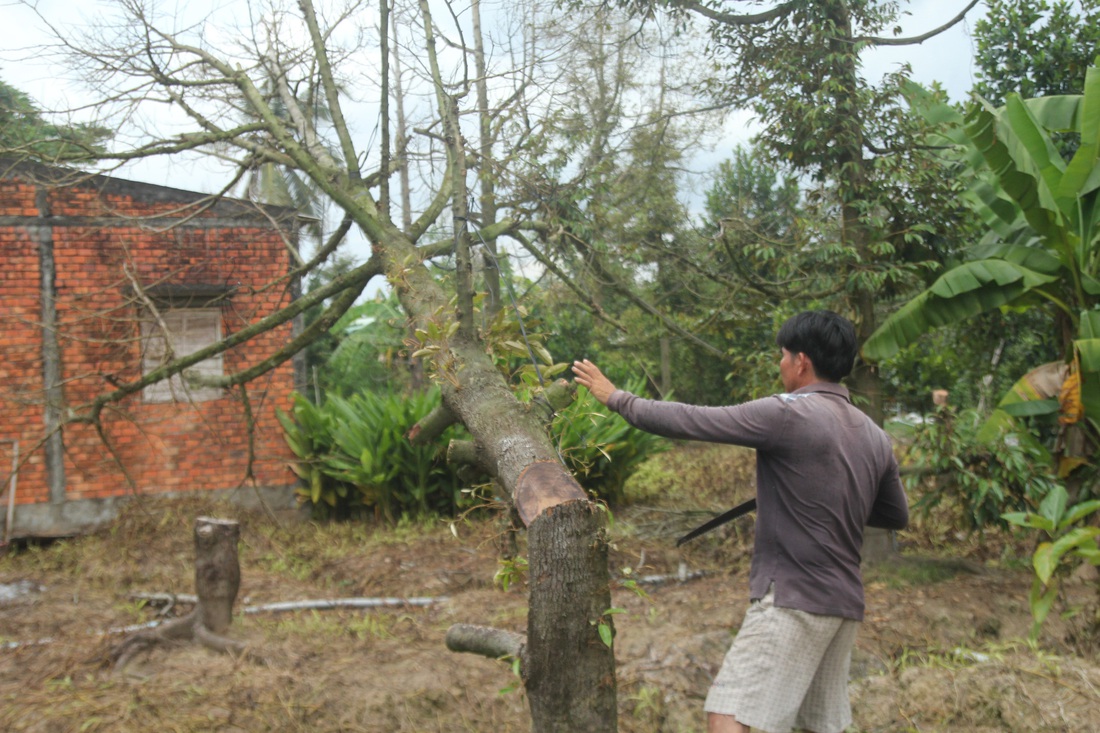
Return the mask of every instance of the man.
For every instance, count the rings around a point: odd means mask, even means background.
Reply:
[[[851,403],[848,390],[838,383],[851,372],[857,351],[855,328],[847,319],[828,311],[811,311],[792,317],[780,329],[775,339],[782,353],[778,368],[786,393],[730,407],[703,407],[645,400],[617,388],[587,359],[573,364],[577,382],[635,427],[667,437],[744,445],[757,450],[757,520],[750,580],[750,608],[706,699],[709,733],[740,733],[755,728],[776,733],[799,729],[821,733],[840,733],[852,722],[847,686],[851,649],[865,608],[859,562],[865,526],[901,530],[908,522],[908,506],[888,436]]]

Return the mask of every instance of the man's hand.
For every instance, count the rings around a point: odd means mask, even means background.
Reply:
[[[616,389],[615,385],[611,383],[593,363],[586,359],[582,361],[575,361],[572,368],[577,383],[587,388],[591,393],[601,404],[606,405],[611,395]]]

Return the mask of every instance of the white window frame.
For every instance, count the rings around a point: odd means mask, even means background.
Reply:
[[[220,308],[168,308],[161,309],[155,318],[150,313],[141,321],[142,349],[142,374],[146,375],[171,360],[189,355],[222,340],[222,316]],[[197,402],[216,400],[224,396],[224,389],[203,383],[203,379],[224,376],[223,358],[220,352],[166,379],[145,387],[142,394],[144,403]]]

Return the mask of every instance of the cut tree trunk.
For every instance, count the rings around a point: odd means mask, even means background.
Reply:
[[[237,547],[240,533],[237,521],[200,517],[195,520],[194,537],[196,557],[195,581],[197,605],[188,615],[151,630],[138,632],[121,641],[110,651],[110,660],[116,671],[122,670],[138,654],[161,644],[186,641],[196,641],[216,651],[240,655],[246,652],[245,643],[223,637],[231,623],[233,606],[239,589],[240,571]]]
[[[525,685],[536,733],[609,732],[616,730],[616,685],[614,659],[600,635],[599,626],[606,626],[608,634],[613,634],[609,605],[608,546],[602,532],[601,509],[589,501],[574,501],[545,510],[528,528],[530,602],[524,666]],[[593,654],[596,649],[606,653]]]
[[[240,583],[240,571],[238,555],[239,527],[238,522],[201,517],[196,520],[194,535],[196,554],[195,585],[198,598],[199,624],[215,634],[220,634],[227,630],[231,622],[233,605],[236,599]]]
[[[611,733],[617,729],[617,701],[614,654],[600,637],[600,626],[613,633],[606,537],[603,530],[604,514],[559,461],[536,414],[521,405],[500,381],[493,365],[484,356],[483,349],[462,352],[462,389],[443,388],[447,405],[476,438],[485,463],[512,498],[515,510],[528,530],[529,614],[520,667],[531,711],[533,733],[563,733],[567,731]],[[460,649],[499,658],[499,647],[489,644],[479,651],[477,639]]]

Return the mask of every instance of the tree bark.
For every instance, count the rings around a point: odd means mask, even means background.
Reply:
[[[616,687],[614,659],[599,635],[598,624],[611,626],[607,541],[601,530],[602,511],[590,501],[574,501],[548,509],[529,526],[529,552],[530,604],[524,673],[535,733],[611,732],[616,730]]]
[[[834,104],[839,111],[837,128],[831,135],[837,142],[838,191],[840,195],[842,223],[841,236],[843,243],[858,252],[863,266],[876,260],[870,249],[870,233],[864,223],[860,205],[869,200],[868,163],[863,154],[864,136],[862,115],[859,103],[858,52],[852,43],[853,34],[850,12],[844,0],[836,0],[829,5],[828,15],[837,32],[829,44],[829,52],[837,58]],[[850,380],[853,392],[860,400],[859,407],[881,426],[883,421],[882,389],[878,372],[872,365],[858,362]],[[875,292],[860,281],[850,297],[850,306],[855,316],[858,342],[862,344],[876,329]]]
[[[239,589],[240,575],[238,548],[240,530],[238,522],[199,516],[195,522],[194,537],[196,556],[195,585],[199,603],[199,624],[215,634],[220,634],[226,631],[231,623],[233,606]]]
[[[534,647],[521,661],[535,733],[570,731],[608,732],[618,729],[614,653],[599,638],[597,626],[611,606],[606,541],[601,532],[601,512],[560,462],[538,414],[517,400],[479,341],[458,331],[434,359],[445,406],[476,440],[479,455],[512,498],[529,532],[528,551],[530,585],[528,633]],[[447,298],[423,267],[403,271],[397,291],[408,311],[421,323],[447,310]],[[402,259],[401,248],[396,241],[385,253],[394,258],[387,271]]]
[[[839,0],[830,5],[829,15],[838,33],[830,43],[830,50],[838,60],[837,72],[838,82],[835,103],[838,110],[844,111],[834,135],[839,144],[838,161],[842,224],[841,236],[844,243],[858,252],[863,263],[874,262],[870,248],[870,234],[862,219],[859,203],[868,200],[868,163],[863,154],[863,123],[859,106],[858,53],[851,43],[852,33],[851,18],[846,3]],[[858,360],[849,381],[853,394],[859,401],[858,406],[878,425],[882,426],[884,417],[881,381],[876,367]],[[855,316],[858,343],[862,344],[876,328],[875,293],[864,284],[858,284],[849,301]],[[892,532],[867,528],[861,557],[868,563],[884,562],[896,555]]]

